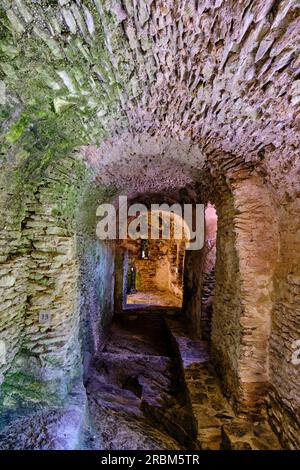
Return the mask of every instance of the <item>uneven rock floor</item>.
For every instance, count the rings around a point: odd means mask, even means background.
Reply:
[[[187,329],[186,318],[176,310],[172,311],[167,309],[133,310],[115,318],[105,343],[94,359],[85,385],[86,389],[78,382],[64,406],[55,408],[45,408],[14,420],[0,431],[0,449],[60,449],[153,450],[213,450],[224,449],[239,450],[243,449],[270,450],[280,449],[280,444],[266,421],[235,414],[227,398],[223,395],[217,378],[209,360],[208,343],[194,339]]]
[[[88,403],[94,432],[94,444],[97,448],[106,449],[182,449],[192,444],[193,439],[196,435],[196,429],[191,410],[185,393],[182,387],[183,379],[168,338],[167,332],[163,319],[154,314],[149,316],[125,315],[114,322],[110,336],[103,350],[99,352],[94,361],[87,384]]]
[[[243,415],[236,415],[228,399],[223,396],[217,376],[209,360],[209,346],[207,342],[193,339],[187,329],[185,319],[180,318],[166,319],[167,325],[181,361],[188,395],[196,422],[197,430],[197,444],[199,449],[206,450],[279,450],[281,446],[266,420],[262,416],[258,419]]]
[[[222,394],[218,380],[209,361],[208,342],[193,339],[186,328],[186,321],[184,317],[170,315],[166,312],[159,314],[150,312],[134,311],[132,314],[128,312],[114,322],[110,336],[103,350],[99,352],[93,364],[87,386],[88,400],[94,431],[94,447],[104,449],[159,449],[214,450],[223,449],[240,450],[281,449],[278,440],[264,419],[256,420],[235,414],[228,400]]]

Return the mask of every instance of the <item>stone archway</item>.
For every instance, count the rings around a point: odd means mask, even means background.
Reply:
[[[122,283],[115,273],[123,262],[114,244],[100,243],[95,234],[95,202],[110,200],[122,190],[134,198],[160,193],[163,202],[210,201],[217,207],[219,225],[217,246],[216,287],[212,333],[212,364],[201,349],[201,295],[203,271],[203,251],[188,254],[185,259],[183,311],[178,325],[168,329],[178,347],[191,352],[185,379],[198,413],[202,391],[211,379],[209,369],[217,368],[225,392],[248,423],[266,401],[268,419],[284,447],[297,449],[300,442],[300,396],[298,355],[300,278],[299,108],[300,104],[299,64],[300,12],[298,0],[207,1],[155,1],[69,0],[2,0],[0,8],[1,39],[0,98],[0,343],[1,427],[19,411],[25,415],[23,435],[14,425],[13,440],[22,448],[61,445],[40,441],[40,430],[48,422],[50,407],[70,402],[75,381],[80,388],[82,407],[75,407],[82,420],[84,414],[86,370],[103,345],[103,339],[120,308]],[[218,446],[227,425],[215,415],[207,416],[205,403],[198,418],[199,430],[204,422],[217,429]],[[118,383],[130,387],[135,399],[141,399],[139,380]],[[10,434],[0,436],[4,446],[11,446]],[[250,445],[264,447],[266,441],[257,443],[256,436]],[[239,448],[239,439],[233,439],[233,447]],[[42,425],[36,429],[36,409],[38,418]],[[63,444],[75,448],[75,440]],[[106,367],[114,374],[113,362]],[[27,403],[33,413],[28,419]],[[115,436],[106,442],[109,449]],[[191,327],[192,335],[188,337],[187,326]]]
[[[185,252],[190,229],[182,215],[171,211],[177,208],[170,205],[170,213],[166,204],[160,209],[153,207],[148,203],[145,195],[145,203],[149,205],[147,212],[148,238],[133,240],[129,238],[118,240],[116,254],[116,290],[115,297],[119,312],[124,308],[136,303],[142,304],[146,307],[156,306],[180,308],[182,304],[183,290],[183,276]],[[131,283],[131,273],[133,269],[135,276],[135,292],[128,292],[128,287]],[[143,251],[142,247],[145,240],[147,244],[147,256],[142,256]],[[177,210],[183,211],[179,203]],[[129,217],[128,224],[132,219]],[[151,232],[155,229],[155,234]]]
[[[212,329],[212,349],[213,357],[222,378],[225,389],[239,408],[256,412],[265,399],[269,383],[269,345],[274,292],[274,276],[278,255],[278,231],[276,207],[271,191],[257,174],[236,173],[229,178],[230,192],[217,202],[218,222],[216,277],[216,288]]]

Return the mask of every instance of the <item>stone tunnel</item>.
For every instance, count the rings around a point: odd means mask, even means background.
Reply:
[[[0,450],[115,450],[271,450],[300,448],[300,144],[300,5],[298,0],[57,0],[2,0],[0,8],[0,189]],[[203,244],[198,250],[188,250],[186,240],[141,238],[103,240],[97,235],[98,207],[108,204],[115,209],[119,198],[126,196],[129,204],[158,204],[203,206]]]

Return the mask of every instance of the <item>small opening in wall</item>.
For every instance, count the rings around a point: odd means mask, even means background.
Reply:
[[[130,249],[124,259],[127,264],[124,268],[126,279],[126,303],[125,307],[136,305],[150,306],[181,307],[182,303],[183,279],[183,268],[185,249],[185,244],[175,240],[146,240],[142,239],[131,243]]]
[[[141,250],[140,255],[141,259],[149,259],[149,251],[148,247],[149,245],[149,241],[145,239],[142,239],[141,242]]]
[[[183,277],[187,238],[183,217],[175,213],[155,210],[148,213],[147,223],[148,227],[148,237],[128,238],[119,245],[123,251],[122,260],[123,265],[122,276],[122,309],[140,307],[172,307],[180,309],[182,305],[183,295]]]
[[[210,340],[211,336],[211,331],[213,311],[213,305],[215,289],[215,276],[216,254],[217,226],[217,215],[215,207],[209,203],[206,208],[205,213],[205,237],[203,274],[201,308],[201,331],[202,339],[206,340]]]

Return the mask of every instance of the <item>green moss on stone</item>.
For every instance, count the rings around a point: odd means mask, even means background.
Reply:
[[[31,402],[48,403],[57,404],[57,395],[54,390],[52,392],[48,382],[40,381],[34,378],[30,375],[20,371],[16,372],[12,372],[5,375],[5,379],[2,385],[3,403],[5,405],[9,404],[9,402],[18,402],[18,395],[22,400],[26,400]]]

